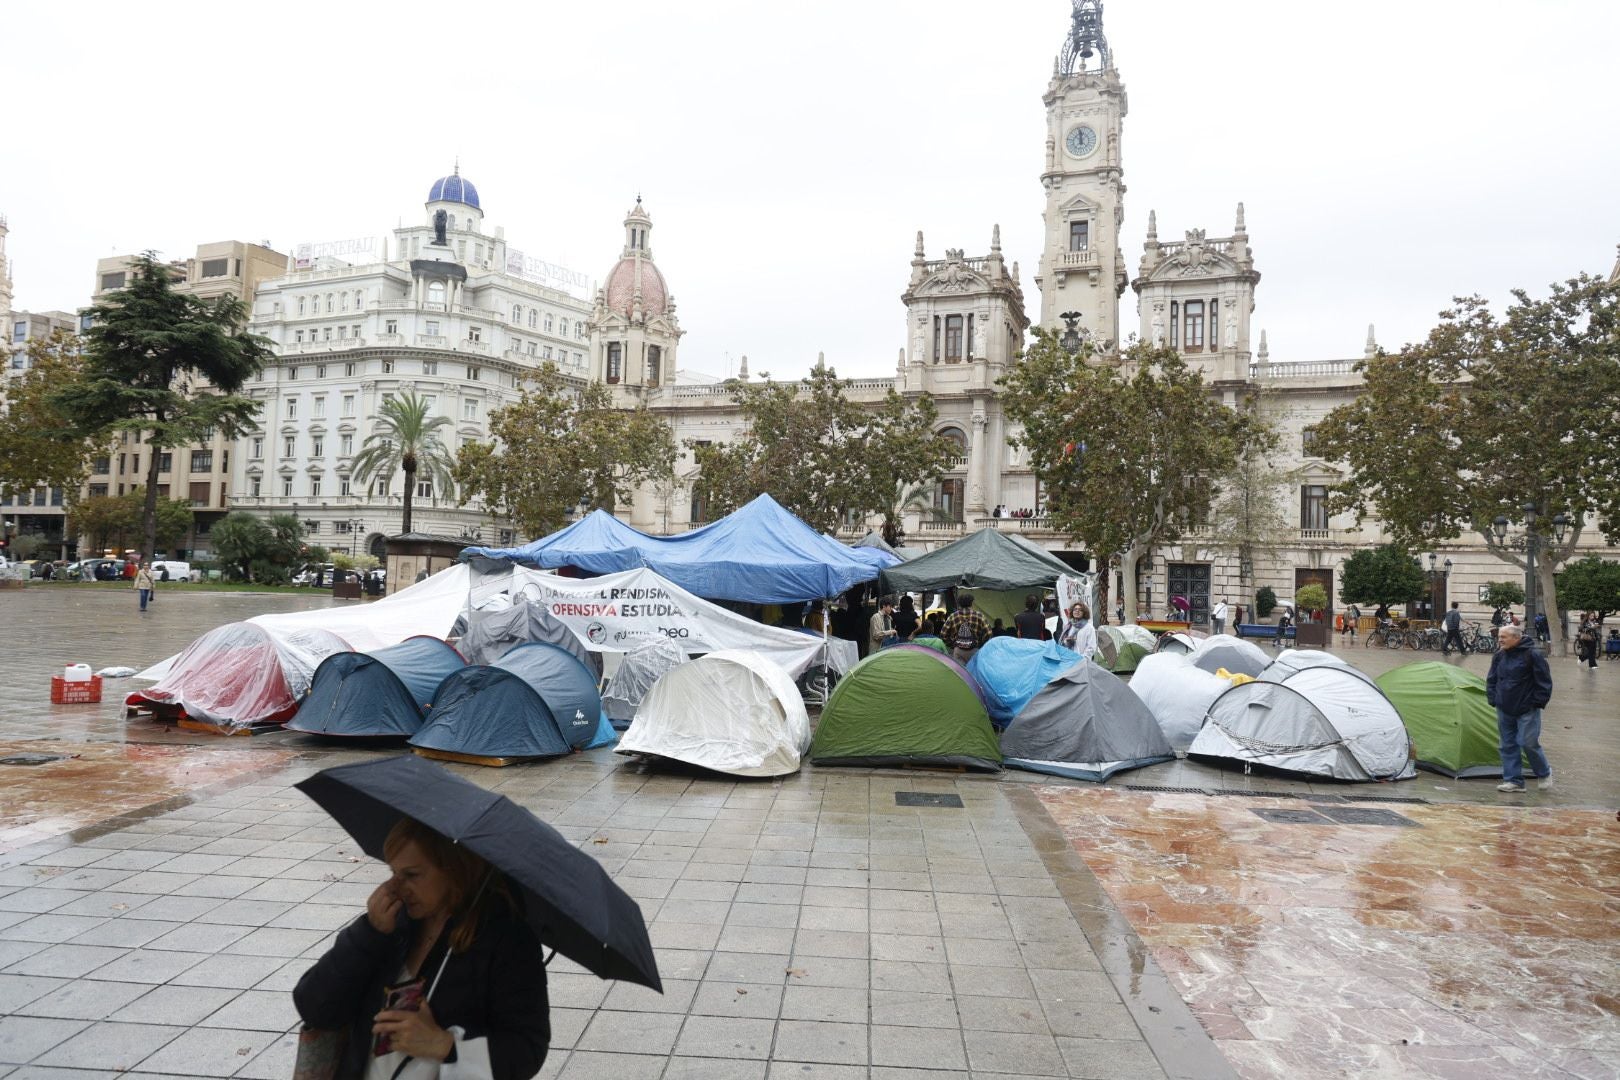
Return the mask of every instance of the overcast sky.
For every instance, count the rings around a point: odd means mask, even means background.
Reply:
[[[924,229],[930,258],[949,246],[983,255],[998,221],[1007,258],[1020,261],[1029,315],[1037,319],[1045,87],[1068,26],[1069,0],[772,3],[626,0],[597,4],[88,4],[66,1],[9,6],[4,74],[10,100],[0,167],[0,210],[8,219],[18,309],[75,308],[87,302],[97,257],[152,247],[179,258],[207,240],[267,240],[284,252],[297,242],[375,236],[420,215],[429,184],[455,161],[480,190],[488,226],[504,225],[512,245],[601,279],[619,254],[622,215],[640,191],[656,223],[651,243],[686,326],[681,367],[725,375],[747,353],[752,373],[802,374],[821,350],[842,375],[890,374],[905,334],[901,303],[915,231]],[[1620,133],[1613,78],[1620,6],[1605,0],[1370,0],[1332,4],[1294,0],[1107,0],[1104,25],[1130,99],[1123,140],[1127,259],[1134,274],[1150,207],[1168,240],[1195,226],[1226,236],[1242,199],[1261,280],[1253,326],[1267,329],[1274,362],[1359,356],[1369,322],[1387,348],[1423,335],[1452,294],[1479,292],[1494,300],[1584,271],[1608,273],[1620,241]],[[1121,325],[1136,327],[1134,293],[1125,293]]]

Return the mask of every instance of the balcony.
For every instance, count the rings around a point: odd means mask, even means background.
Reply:
[[[979,517],[974,520],[975,528],[994,528],[998,531],[1008,533],[1028,533],[1051,532],[1053,528],[1048,517],[1040,515],[1032,517]]]
[[[924,520],[918,524],[918,535],[931,538],[955,537],[963,535],[967,531],[965,521],[938,521]]]
[[[417,347],[445,349],[448,345],[448,339],[442,335],[417,334],[414,339]]]
[[[1324,528],[1300,528],[1299,533],[1299,541],[1309,543],[1316,543],[1329,542],[1335,539],[1340,530]]]
[[[1055,268],[1061,270],[1093,268],[1098,265],[1098,258],[1096,252],[1089,250],[1059,252],[1054,262]]]

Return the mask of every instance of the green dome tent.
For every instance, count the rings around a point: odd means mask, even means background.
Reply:
[[[1415,747],[1419,767],[1457,778],[1500,776],[1502,771],[1495,711],[1486,701],[1485,679],[1466,670],[1438,661],[1408,664],[1382,674],[1375,683],[1395,705]]]
[[[1121,626],[1109,625],[1096,627],[1098,649],[1095,659],[1103,668],[1117,675],[1126,675],[1134,672],[1141,659],[1155,651],[1158,641],[1152,632],[1135,624],[1128,624]]]
[[[1001,767],[1001,754],[980,692],[968,670],[949,657],[914,644],[885,648],[858,663],[837,685],[820,718],[809,757],[817,765],[855,765],[875,767],[909,765],[961,766],[994,771]]]

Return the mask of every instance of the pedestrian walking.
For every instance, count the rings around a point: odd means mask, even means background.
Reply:
[[[154,591],[154,580],[148,567],[143,561],[136,571],[134,577],[133,588],[137,591],[139,599],[139,609],[143,614],[146,610]]]
[[[1358,625],[1361,614],[1359,607],[1351,602],[1345,613],[1345,629],[1352,643],[1357,638]]]
[[[1525,639],[1521,628],[1510,623],[1500,627],[1498,634],[1500,646],[1492,659],[1486,682],[1487,700],[1496,710],[1504,782],[1496,790],[1505,793],[1522,793],[1525,789],[1523,765],[1526,758],[1543,791],[1553,786],[1550,765],[1540,745],[1542,711],[1551,699],[1552,684],[1548,662],[1539,648]]]
[[[1032,593],[1026,596],[1024,610],[1015,615],[1013,620],[1016,636],[1021,639],[1042,640],[1046,637],[1045,620],[1040,611],[1040,595]]]
[[[541,946],[519,909],[509,882],[477,855],[411,818],[401,819],[387,835],[383,852],[393,875],[370,894],[365,913],[341,931],[330,950],[303,975],[293,992],[297,1011],[308,1028],[347,1036],[334,1075],[339,1078],[425,1080],[446,1075],[514,1080],[535,1076],[545,1061],[551,1037],[546,979]]]
[[[943,639],[951,649],[953,657],[965,665],[990,636],[990,627],[985,617],[974,609],[974,599],[971,593],[963,592],[957,600],[957,610],[946,619],[943,628]]]
[[[878,651],[886,645],[896,643],[899,639],[894,617],[895,606],[893,597],[885,595],[880,599],[879,610],[871,616],[869,622],[868,643],[869,655]]]
[[[1077,601],[1069,608],[1067,623],[1060,630],[1059,643],[1087,658],[1093,657],[1097,650],[1097,641],[1095,628],[1090,624],[1090,611],[1085,603]]]
[[[1211,611],[1212,632],[1218,635],[1224,633],[1229,610],[1228,601],[1223,597]]]
[[[1587,663],[1589,671],[1596,668],[1600,641],[1600,629],[1596,616],[1593,612],[1584,612],[1576,637],[1578,661]]]
[[[1443,625],[1445,632],[1442,644],[1442,655],[1448,655],[1454,646],[1460,654],[1466,651],[1460,632],[1461,624],[1461,618],[1458,601],[1453,601],[1450,608],[1443,618]]]

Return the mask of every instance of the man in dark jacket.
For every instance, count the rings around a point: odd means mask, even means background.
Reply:
[[[1443,655],[1448,655],[1453,646],[1460,654],[1466,651],[1460,631],[1461,621],[1459,602],[1453,601],[1450,609],[1443,618],[1444,636],[1442,646]]]
[[[1552,787],[1550,766],[1539,742],[1543,708],[1550,702],[1552,687],[1549,666],[1545,657],[1533,643],[1526,641],[1521,628],[1510,623],[1499,629],[1500,648],[1492,659],[1487,679],[1487,702],[1496,708],[1504,782],[1496,789],[1505,793],[1522,793],[1525,789],[1522,760],[1526,758],[1543,791]]]

